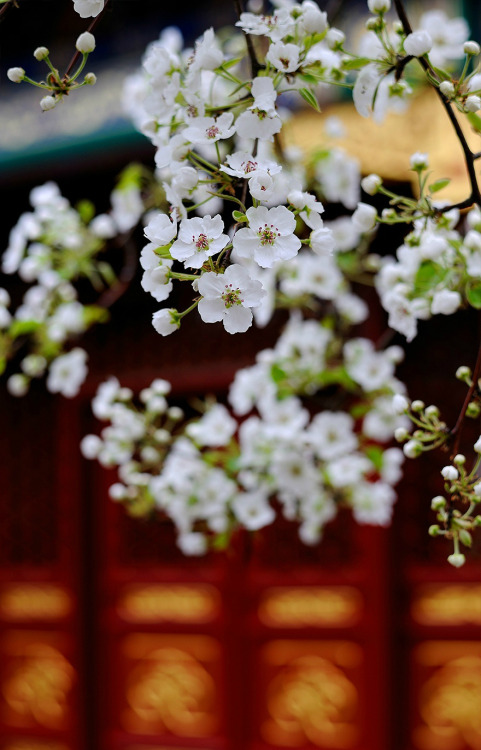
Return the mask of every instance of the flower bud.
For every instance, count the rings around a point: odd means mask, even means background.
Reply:
[[[7,76],[9,80],[15,83],[21,83],[25,76],[25,69],[18,67],[14,67],[7,70]]]
[[[397,414],[401,414],[409,410],[409,403],[406,397],[398,393],[393,396],[392,405],[393,410]]]
[[[466,559],[464,555],[465,554],[458,553],[454,553],[449,556],[448,555],[447,561],[453,566],[458,568],[463,566],[465,563]]]
[[[181,420],[184,416],[184,413],[180,407],[173,406],[169,408],[167,412],[167,416],[171,419],[177,421]]]
[[[370,195],[374,195],[382,184],[382,180],[380,176],[374,173],[367,176],[361,180],[361,187],[366,193]]]
[[[327,32],[325,39],[328,45],[331,49],[335,49],[339,47],[344,43],[345,39],[345,34],[341,30],[334,27],[330,27]]]
[[[95,49],[96,44],[94,35],[89,32],[84,32],[80,34],[76,41],[76,49],[83,54],[87,54],[91,52]]]
[[[405,441],[409,436],[409,432],[403,427],[398,427],[394,432],[394,436],[396,440],[396,441],[401,442]]]
[[[373,206],[359,201],[357,208],[352,215],[352,221],[354,226],[361,234],[372,230],[376,226],[377,211]]]
[[[413,411],[420,412],[425,408],[425,403],[421,400],[417,399],[412,402],[411,407]]]
[[[404,49],[407,55],[411,55],[415,57],[420,57],[422,56],[431,50],[433,42],[429,32],[422,30],[417,30],[407,36],[404,42]]]
[[[449,465],[450,466],[445,466],[441,471],[441,473],[443,477],[446,481],[454,481],[459,478],[459,474],[458,470],[454,467]]]
[[[95,74],[91,72],[86,74],[84,78],[84,82],[89,85],[93,85],[97,82],[97,78]]]
[[[445,80],[440,84],[439,88],[443,95],[447,97],[447,98],[451,98],[454,97],[455,93],[455,89],[454,84],[450,81]]]
[[[459,538],[462,544],[467,547],[471,547],[472,545],[472,537],[468,530],[462,528],[459,532]]]
[[[466,416],[470,418],[476,418],[480,415],[481,411],[481,409],[480,405],[474,402],[470,402],[467,407],[466,412]]]
[[[428,533],[431,537],[435,537],[439,535],[440,529],[439,525],[435,524],[434,524],[429,527],[428,532]]]
[[[456,454],[452,462],[458,465],[464,465],[466,462],[466,457],[462,454]]]
[[[476,498],[481,498],[481,482],[478,482],[478,483],[474,485],[472,489]]]
[[[481,453],[481,436],[480,436],[474,445],[474,449],[477,453]]]
[[[456,371],[456,378],[462,381],[467,381],[471,379],[471,369],[467,366],[460,366]]]
[[[417,458],[422,452],[422,445],[416,440],[412,439],[407,442],[403,447],[403,451],[404,455],[408,458]]]
[[[438,511],[444,509],[446,505],[446,499],[442,496],[439,495],[432,498],[431,503],[431,509],[434,511]]]
[[[51,110],[55,107],[57,103],[57,99],[55,97],[51,96],[46,96],[40,100],[40,106],[43,111],[47,111]]]
[[[473,41],[466,41],[464,44],[463,49],[465,54],[468,55],[474,56],[479,55],[479,54],[481,50],[480,46],[477,42]]]
[[[416,152],[410,156],[410,166],[412,170],[420,171],[428,168],[429,164],[428,154],[419,152]]]
[[[36,48],[33,54],[35,58],[39,61],[43,61],[45,59],[49,56],[49,52],[48,48],[47,48],[43,46]]]
[[[481,109],[481,98],[477,95],[471,95],[467,97],[464,103],[464,109],[468,112],[475,113]]]
[[[28,391],[30,382],[28,378],[24,375],[20,374],[15,374],[10,376],[6,384],[8,392],[12,395],[16,397],[20,397],[25,395]]]
[[[391,4],[390,0],[368,0],[367,4],[370,12],[374,14],[378,13],[380,14],[388,12],[390,10]]]
[[[439,409],[436,405],[431,405],[425,408],[425,416],[428,418],[435,418],[439,417],[440,413]]]

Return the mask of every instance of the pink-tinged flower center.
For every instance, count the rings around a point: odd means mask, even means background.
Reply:
[[[227,310],[235,305],[241,305],[243,301],[240,297],[241,292],[240,289],[233,289],[231,284],[225,284],[225,292],[221,296]]]
[[[290,62],[289,59],[285,58],[280,58],[280,61],[285,68],[287,68],[288,67]]]
[[[246,163],[243,163],[245,173],[247,174],[256,170],[258,165],[257,166],[257,162],[250,160]]]
[[[214,125],[208,128],[207,127],[206,133],[207,137],[211,139],[216,137],[220,132],[219,128]]]
[[[268,226],[266,223],[263,228],[259,228],[258,232],[258,236],[262,245],[274,245],[276,239],[280,234],[277,228],[272,225]]]
[[[208,237],[204,234],[200,234],[196,240],[194,235],[193,238],[192,238],[196,248],[199,251],[204,251],[209,249],[209,241]]]

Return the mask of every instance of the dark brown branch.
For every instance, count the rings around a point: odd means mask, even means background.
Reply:
[[[135,276],[138,266],[138,255],[135,244],[130,235],[124,244],[124,262],[116,282],[111,287],[101,294],[96,303],[98,306],[107,309],[111,307],[128,289]]]
[[[461,127],[453,110],[450,103],[437,86],[433,86],[452,124],[464,153],[465,162],[469,177],[471,188],[471,193],[468,199],[458,204],[449,205],[439,209],[439,213],[444,213],[454,208],[467,208],[476,203],[481,204],[481,195],[478,184],[474,166],[475,158],[478,158],[469,147]],[[394,0],[394,4],[399,18],[403,26],[404,31],[407,35],[412,33],[412,28],[403,5],[402,0]],[[419,62],[426,72],[428,72],[432,77],[437,78],[437,75],[425,57],[419,57]]]
[[[259,63],[254,47],[251,35],[244,32],[244,35],[246,39],[247,49],[251,64],[252,74],[252,78],[256,77],[263,66]],[[241,0],[234,0],[236,11],[239,20],[242,12]]]
[[[461,433],[463,427],[467,409],[469,404],[478,385],[478,380],[481,374],[481,341],[480,343],[473,373],[472,374],[472,383],[469,389],[457,420],[450,432],[451,437],[454,437],[454,442],[452,448],[451,460],[458,452]]]
[[[77,50],[70,61],[64,74],[63,78],[64,82],[68,77],[82,54]],[[106,11],[108,5],[111,0],[106,0],[103,10],[95,17],[89,26],[87,32],[92,32],[103,16]]]
[[[0,10],[0,21],[4,20],[9,10],[12,6],[18,7],[17,2],[18,4],[18,0],[11,0],[11,1],[4,4]]]

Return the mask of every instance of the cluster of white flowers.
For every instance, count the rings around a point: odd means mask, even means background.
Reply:
[[[308,159],[295,147],[285,145],[282,130],[293,102],[319,109],[318,94],[327,84],[351,87],[357,112],[381,122],[389,108],[402,113],[412,91],[404,71],[417,63],[449,112],[452,104],[480,130],[476,113],[481,107],[481,75],[474,61],[481,51],[463,19],[448,19],[442,10],[427,11],[413,31],[405,19],[389,22],[390,0],[368,0],[369,17],[356,54],[346,50],[344,32],[332,26],[314,1],[275,0],[271,15],[241,12],[236,33],[221,38],[210,28],[187,50],[178,29],[168,29],[146,49],[142,69],[127,81],[124,99],[129,116],[155,146],[155,175],[147,177],[140,167],[128,167],[112,197],[112,212],[93,218],[91,209],[74,210],[51,182],[32,192],[33,212],[22,215],[11,234],[2,269],[33,285],[13,315],[7,290],[0,289],[0,351],[13,352],[22,337],[29,336],[33,345],[8,383],[12,393],[24,394],[31,378],[47,373],[48,389],[74,396],[86,374],[86,353],[78,347],[66,352],[64,345],[104,315],[98,307],[81,305],[72,282],[81,276],[111,284],[112,269],[96,259],[109,237],[132,230],[143,217],[146,243],[140,254],[143,289],[164,306],[152,315],[153,328],[164,337],[178,330],[185,315],[196,309],[205,323],[221,322],[230,334],[245,332],[252,324],[267,325],[276,306],[291,309],[289,321],[273,348],[259,353],[255,365],[237,373],[229,394],[230,408],[212,403],[200,418],[186,422],[182,410],[166,403],[170,385],[159,378],[140,394],[140,403],[113,378],[101,386],[92,406],[97,417],[110,422],[100,436],[88,435],[81,445],[85,456],[119,468],[119,481],[110,489],[113,499],[123,501],[133,515],[145,515],[157,509],[175,522],[179,545],[186,554],[203,554],[211,544],[226,544],[235,528],[259,529],[273,522],[277,511],[297,523],[304,543],[316,543],[340,506],[348,506],[359,523],[388,524],[404,452],[387,446],[394,434],[409,458],[454,440],[436,407],[408,401],[393,371],[403,355],[396,345],[379,352],[368,339],[350,336],[350,326],[368,318],[367,304],[353,292],[350,282],[375,272],[375,285],[393,329],[412,341],[419,321],[470,306],[481,310],[481,209],[473,207],[461,229],[459,210],[479,200],[473,154],[457,129],[470,170],[471,198],[451,208],[433,200],[448,180],[428,184],[428,155],[415,152],[410,163],[419,180],[419,198],[395,195],[375,173],[361,179],[359,163],[338,147],[322,147]],[[479,497],[478,460],[468,475],[460,453],[443,472],[448,500],[432,502],[444,529],[435,531],[454,541],[453,565],[462,564],[458,543],[469,545],[469,533],[478,523],[472,514]],[[78,37],[79,71],[61,79],[51,65],[47,48],[39,47],[33,55],[50,66],[52,95],[42,100],[42,109],[51,109],[68,88],[82,85],[75,82],[96,42],[90,31]],[[394,257],[381,258],[368,251],[378,223],[412,226]],[[179,281],[191,286],[192,302],[183,312],[167,305]],[[74,0],[74,9],[83,18],[99,16],[106,0]],[[391,205],[382,211],[362,199],[361,187],[367,196],[382,195]],[[481,412],[481,394],[470,384],[472,397],[466,415]],[[22,68],[11,68],[7,74],[12,82],[30,81]],[[452,506],[452,496],[463,498],[470,507],[463,514]],[[338,204],[334,220],[324,219],[326,203]],[[339,137],[343,127],[331,120],[325,131]],[[465,58],[461,73],[450,71],[451,62]],[[409,418],[418,429],[409,434]]]
[[[33,211],[23,213],[10,233],[8,246],[2,258],[2,271],[6,274],[18,273],[21,279],[30,285],[15,311],[11,310],[11,300],[6,290],[0,290],[0,332],[1,370],[5,369],[7,360],[22,355],[19,372],[10,376],[7,385],[12,394],[21,396],[27,393],[31,379],[42,377],[48,370],[47,387],[51,392],[70,397],[75,396],[87,374],[86,353],[78,347],[66,354],[65,349],[71,339],[77,337],[97,322],[104,321],[107,316],[104,309],[93,304],[80,303],[74,282],[85,276],[100,290],[116,278],[110,265],[97,257],[105,248],[105,241],[119,232],[112,215],[103,214],[93,217],[93,206],[85,203],[77,210],[61,195],[57,184],[49,182],[33,190],[29,196]]]
[[[112,378],[101,386],[92,406],[95,415],[112,423],[99,436],[89,435],[82,442],[83,454],[108,466],[118,465],[120,481],[111,486],[112,498],[123,501],[134,515],[150,514],[154,508],[173,520],[178,532],[178,545],[187,554],[203,554],[212,543],[216,546],[227,540],[238,526],[254,531],[274,522],[277,506],[286,518],[298,522],[300,538],[308,545],[319,542],[324,525],[335,517],[339,506],[349,506],[357,522],[384,525],[390,521],[395,496],[393,486],[399,479],[403,456],[401,450],[385,446],[407,421],[394,410],[392,396],[404,388],[394,376],[394,367],[403,355],[397,346],[378,353],[368,339],[350,339],[339,352],[340,341],[326,321],[304,320],[294,314],[273,350],[260,351],[255,366],[238,371],[228,398],[240,425],[224,405],[214,404],[200,418],[181,425],[182,412],[176,407],[169,407],[165,398],[170,385],[158,379],[140,394],[141,410],[133,404],[132,393]],[[311,397],[321,398],[326,389],[337,389],[336,400],[344,409],[329,408],[330,396],[325,398],[327,408],[311,417],[308,407]]]

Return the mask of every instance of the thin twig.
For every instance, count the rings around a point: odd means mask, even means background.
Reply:
[[[450,103],[437,86],[433,87],[441,101],[455,131],[463,151],[471,187],[471,194],[466,200],[456,204],[445,206],[439,209],[439,213],[444,213],[454,208],[467,208],[476,203],[481,204],[481,195],[475,171],[474,162],[478,155],[473,154],[468,144],[461,127],[453,110]],[[407,16],[402,0],[394,0],[394,4],[399,18],[403,26],[404,31],[407,35],[412,33],[412,27]],[[419,57],[419,62],[426,72],[429,72],[432,77],[437,78],[437,75],[425,57]]]
[[[111,287],[101,294],[96,303],[97,306],[107,309],[111,307],[128,289],[135,276],[138,266],[138,255],[135,244],[130,236],[124,244],[124,263],[117,280]]]
[[[251,64],[252,74],[252,78],[256,77],[263,66],[259,63],[254,47],[251,35],[250,35],[245,32],[244,33],[246,40],[247,48]],[[242,9],[241,0],[234,0],[234,3],[236,10],[237,15],[240,20]]]
[[[82,54],[77,50],[70,61],[64,74],[63,78],[64,82],[68,77]],[[103,10],[94,18],[87,30],[90,34],[103,16],[106,10],[110,0],[106,0]]]
[[[450,431],[450,435],[455,438],[452,449],[452,458],[458,453],[458,451],[461,433],[464,423],[466,412],[469,404],[475,391],[478,386],[478,380],[481,374],[481,343],[480,341],[476,362],[472,376],[472,383],[469,389],[457,420],[454,426]]]

